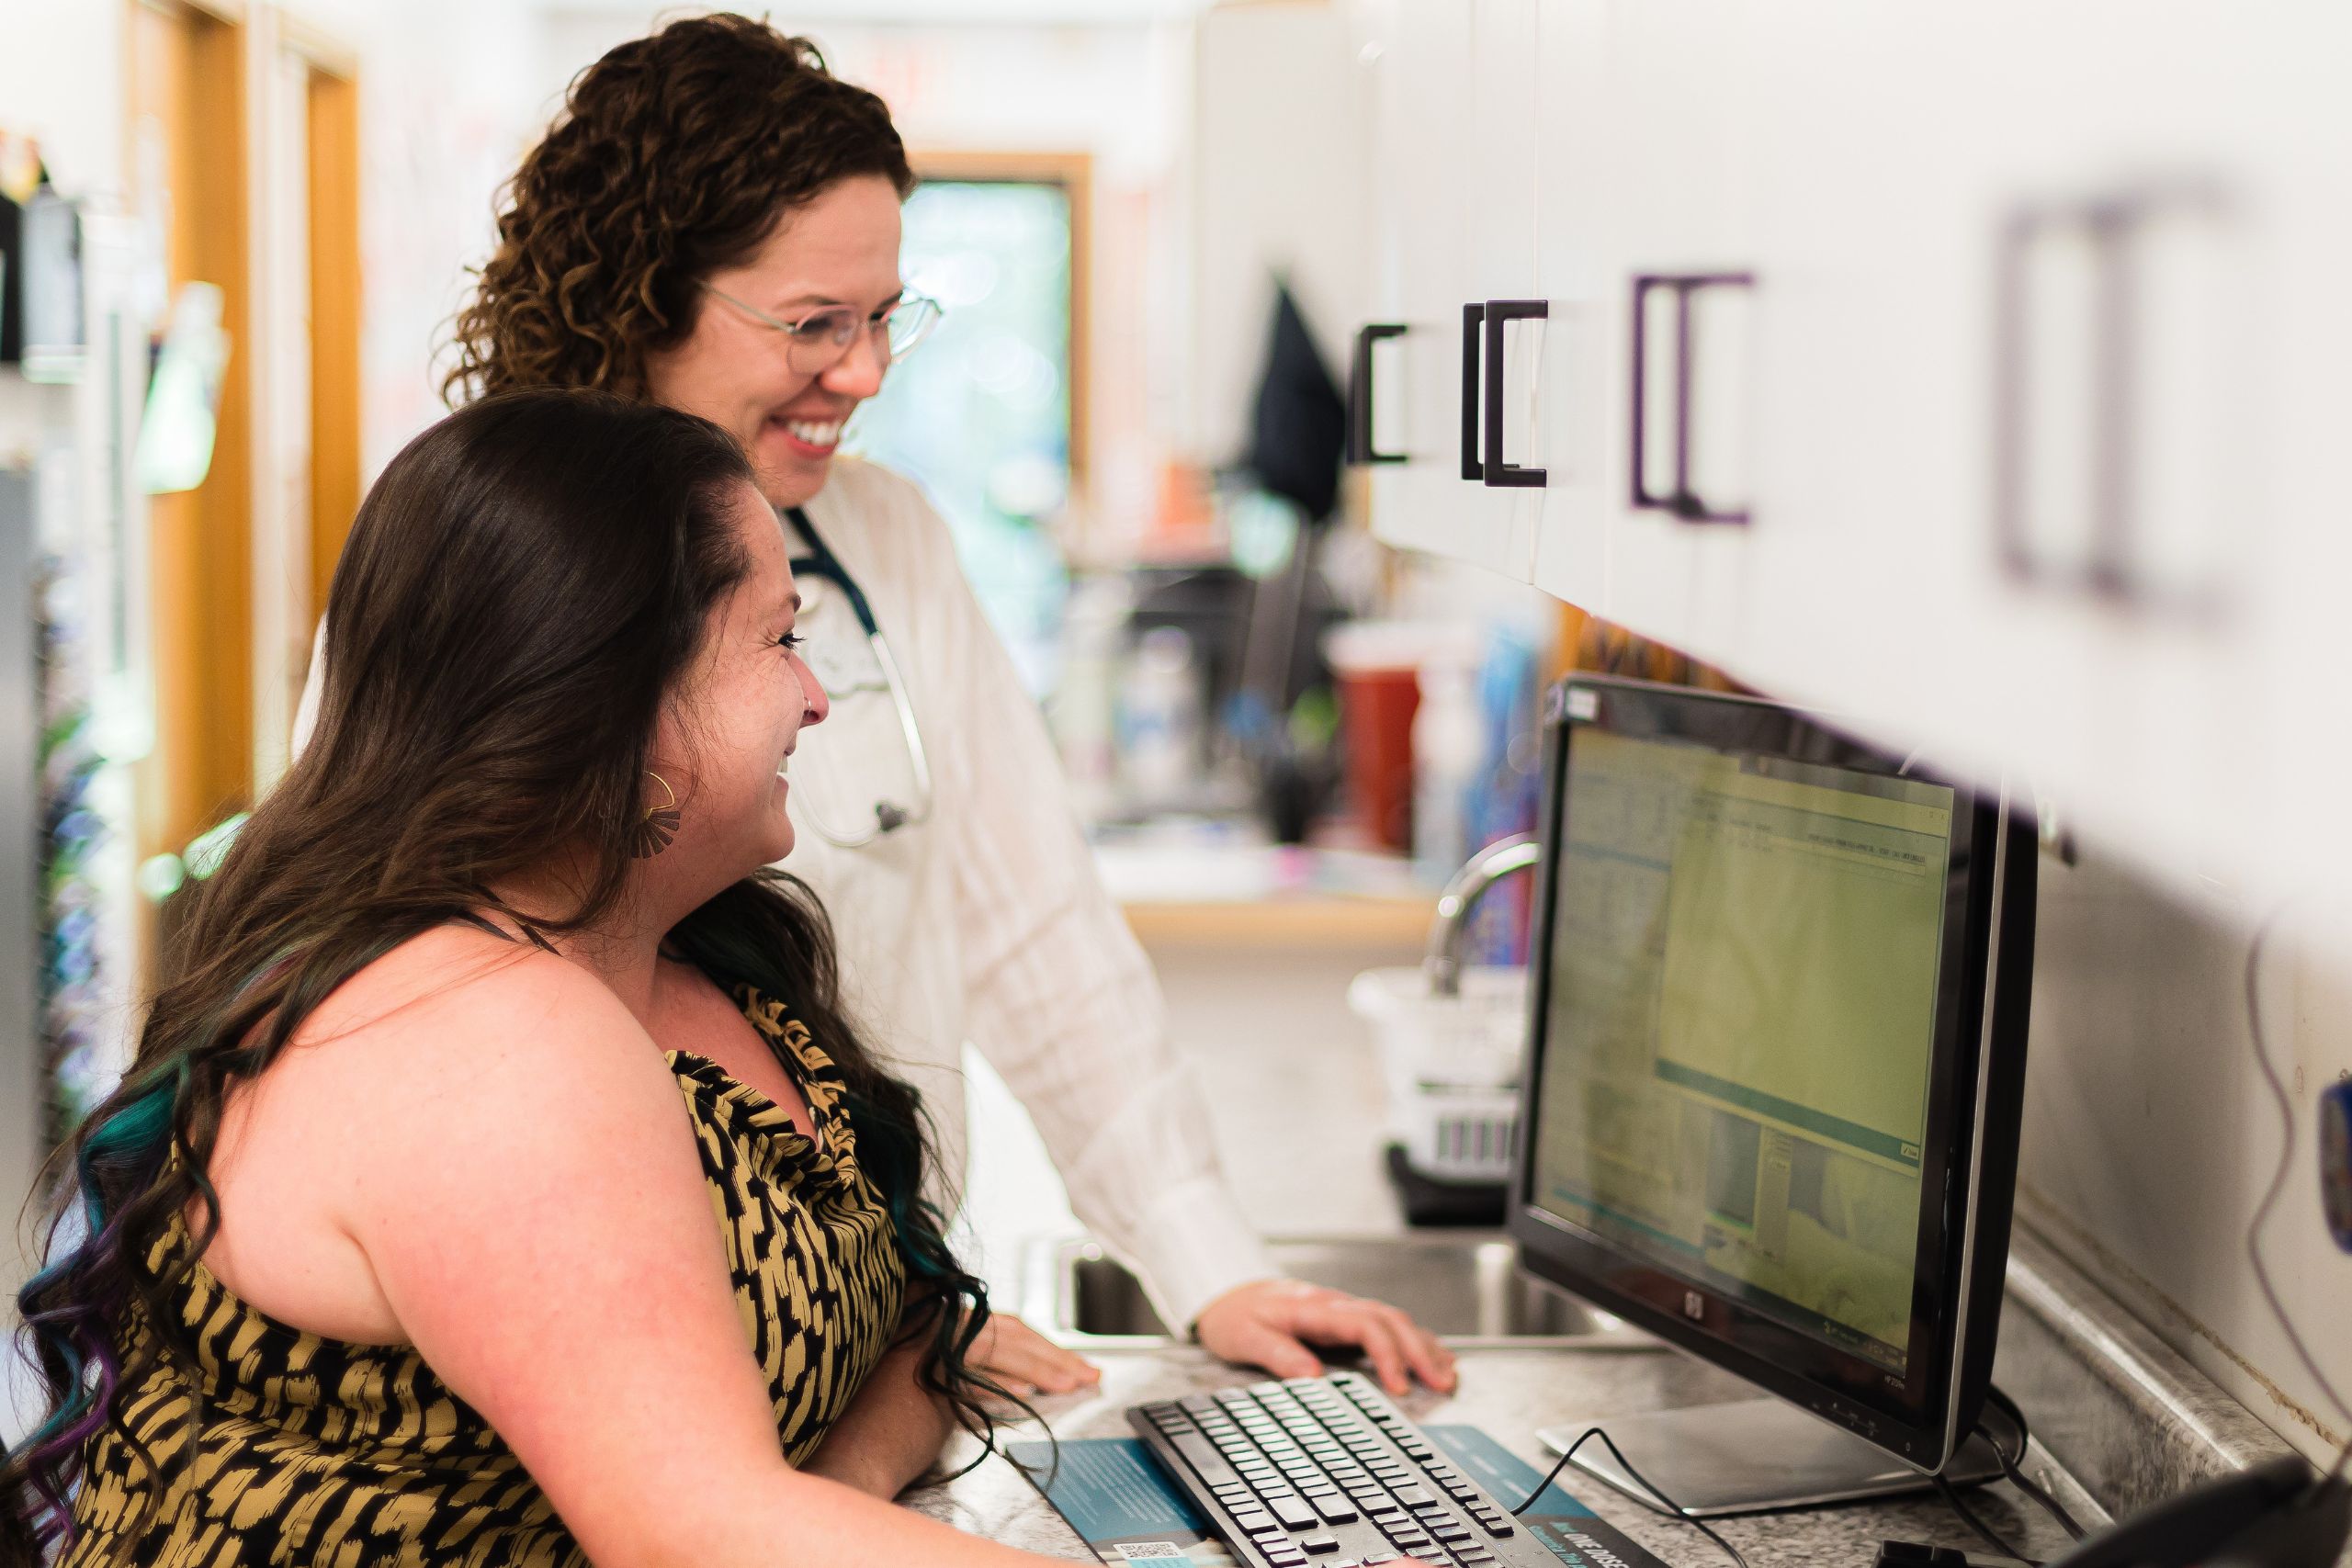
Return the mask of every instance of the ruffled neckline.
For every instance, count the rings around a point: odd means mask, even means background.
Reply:
[[[813,1172],[851,1178],[857,1170],[854,1134],[841,1100],[845,1087],[839,1068],[801,1021],[792,1017],[783,1003],[767,998],[753,987],[741,986],[732,993],[744,1016],[774,1048],[807,1103],[818,1137],[813,1138],[794,1127],[790,1114],[760,1089],[734,1077],[712,1058],[684,1050],[664,1053],[672,1071],[712,1122],[741,1136],[746,1146],[760,1155],[765,1175],[787,1161],[803,1165]]]

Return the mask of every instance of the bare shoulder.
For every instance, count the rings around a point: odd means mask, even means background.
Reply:
[[[516,1150],[530,1143],[526,1109],[568,1122],[676,1112],[677,1091],[659,1052],[639,1022],[597,976],[558,954],[475,929],[446,927],[413,937],[356,974],[304,1021],[273,1075],[283,1075],[287,1092],[314,1112],[335,1105],[348,1116],[365,1109],[353,1135],[390,1146],[368,1150],[374,1156],[452,1153],[479,1133],[496,1128],[500,1147]]]
[[[211,1167],[222,1223],[207,1262],[234,1291],[279,1318],[334,1337],[389,1344],[410,1337],[388,1288],[384,1258],[406,1241],[427,1235],[443,1249],[513,1226],[512,1205],[530,1192],[579,1184],[578,1162],[625,1151],[690,1180],[695,1169],[682,1098],[664,1061],[635,1018],[597,977],[560,956],[477,930],[445,928],[415,936],[352,976],[298,1027],[291,1045],[258,1077],[232,1089]]]
[[[393,1051],[416,1066],[446,1052],[478,1058],[486,1048],[509,1038],[519,1050],[551,1049],[554,1035],[579,1030],[593,1039],[635,1028],[634,1021],[611,990],[585,969],[551,952],[479,929],[452,925],[414,936],[358,971],[326,999],[296,1032],[295,1047],[334,1047],[334,1054],[359,1056]]]

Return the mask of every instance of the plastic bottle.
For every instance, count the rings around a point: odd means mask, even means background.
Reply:
[[[1148,812],[1181,808],[1196,788],[1202,756],[1201,708],[1198,673],[1191,637],[1179,628],[1162,626],[1147,630],[1140,641],[1120,691],[1120,772],[1131,808]]]
[[[1425,664],[1419,671],[1420,699],[1411,728],[1415,790],[1412,834],[1413,857],[1425,880],[1442,884],[1470,855],[1470,808],[1485,759],[1486,738],[1475,672],[1468,665],[1449,661]]]
[[[1096,821],[1112,812],[1115,796],[1120,660],[1125,630],[1133,607],[1133,595],[1124,576],[1101,572],[1075,581],[1064,614],[1061,679],[1047,709],[1075,803],[1083,819]]]

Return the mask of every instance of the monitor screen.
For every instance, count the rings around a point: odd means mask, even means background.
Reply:
[[[1758,698],[1579,673],[1553,690],[1544,741],[1545,787],[1525,1077],[1507,1223],[1523,1267],[1924,1472],[1942,1468],[1974,1429],[1996,1348],[2021,1115],[2032,965],[2036,831],[2000,788],[1980,789],[1802,711]]]
[[[1685,1279],[1903,1377],[1910,1349],[1921,1189],[1955,792],[1935,784],[1696,744],[1586,731],[1569,752],[1558,867],[1531,1198],[1539,1206]]]

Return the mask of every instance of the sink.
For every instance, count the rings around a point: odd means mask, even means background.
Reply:
[[[1658,1348],[1659,1341],[1517,1270],[1512,1245],[1499,1232],[1479,1231],[1429,1235],[1278,1238],[1265,1243],[1275,1266],[1293,1278],[1386,1301],[1450,1341],[1625,1349]],[[1095,1244],[1083,1238],[1036,1243],[1028,1258],[1024,1293],[1031,1323],[1072,1347],[1167,1343],[1171,1337],[1135,1276]]]

